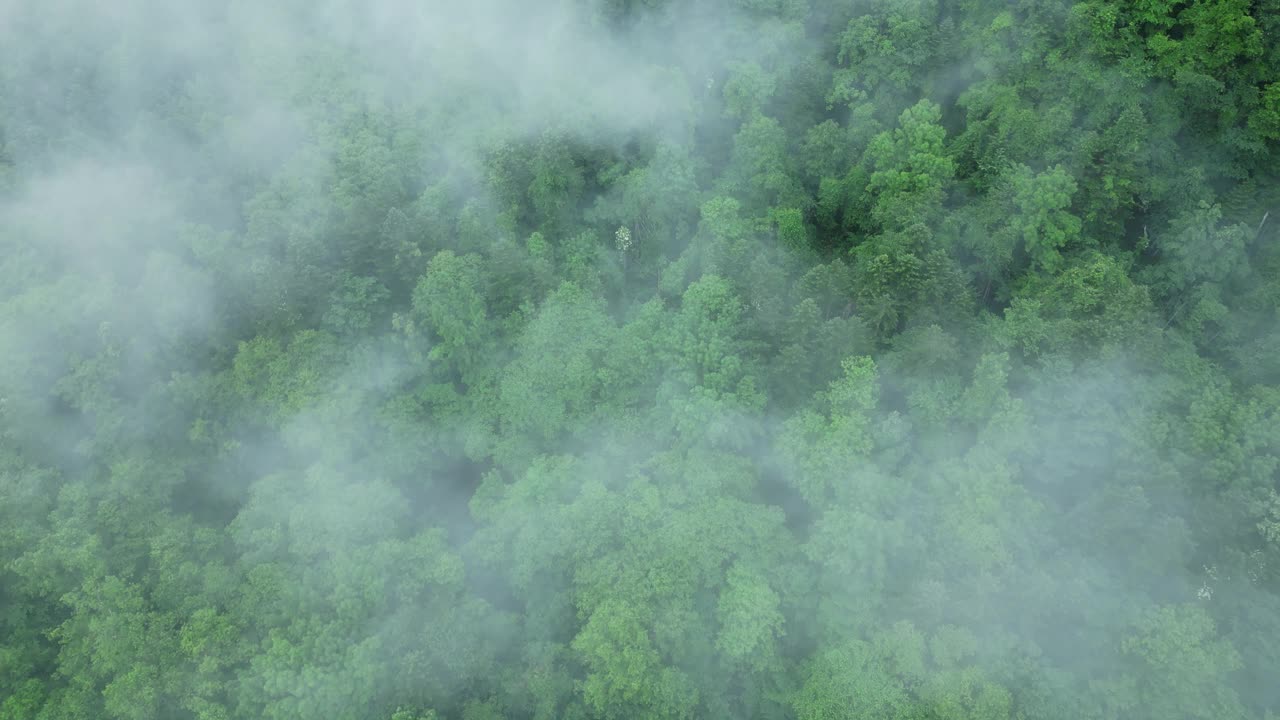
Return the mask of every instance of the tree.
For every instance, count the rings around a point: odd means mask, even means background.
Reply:
[[[831,648],[816,655],[806,668],[804,685],[792,701],[797,717],[803,720],[828,720],[836,718],[854,718],[869,720],[873,718],[907,718],[912,716],[912,705],[903,680],[895,676],[873,649],[864,643],[854,641],[841,647]]]
[[[730,75],[723,88],[727,112],[732,116],[747,121],[758,115],[775,91],[776,79],[754,62],[736,64],[731,68]]]
[[[1137,664],[1131,686],[1132,698],[1127,705],[1135,711],[1151,717],[1160,717],[1173,711],[1197,718],[1241,718],[1247,715],[1225,677],[1240,667],[1239,655],[1229,643],[1217,638],[1213,622],[1202,608],[1191,606],[1164,606],[1149,609],[1135,624],[1130,633],[1120,641],[1121,652]]]
[[[839,34],[837,63],[842,67],[835,72],[833,93],[847,96],[853,87],[865,90],[874,103],[890,111],[902,107],[902,102],[920,83],[935,59],[939,33],[931,19],[937,15],[937,7],[932,3],[895,2],[877,7],[850,20],[843,33]]]
[[[807,198],[799,186],[791,177],[786,135],[778,121],[763,115],[756,115],[746,120],[734,137],[732,155],[718,185],[722,193],[742,198],[742,206],[757,216],[763,216],[768,208],[802,206]]]
[[[872,170],[866,190],[874,200],[872,215],[880,226],[887,229],[900,229],[918,221],[928,222],[936,218],[955,171],[954,163],[944,153],[945,130],[941,125],[941,108],[925,99],[903,111],[898,120],[899,128],[877,135],[865,152]]]
[[[1077,239],[1081,228],[1080,220],[1066,211],[1070,206],[1076,183],[1061,166],[1056,166],[1048,171],[1035,175],[1024,166],[1014,170],[1010,189],[1014,218],[1011,229],[1015,233],[1033,262],[1037,267],[1053,270],[1062,262],[1059,250]]]
[[[604,354],[613,343],[617,330],[600,303],[572,284],[565,284],[552,293],[516,343],[516,357],[506,368],[499,386],[501,409],[500,415],[504,432],[511,436],[537,438],[554,444],[564,432],[575,434],[585,431],[594,418],[594,409],[602,390],[600,379]]]
[[[573,646],[589,669],[582,691],[587,704],[601,716],[607,718],[634,717],[638,714],[658,718],[692,718],[698,696],[689,679],[677,670],[663,666],[651,643],[640,613],[637,609],[622,602],[610,602],[593,611],[583,630],[574,640]]]
[[[758,572],[753,572],[739,565],[734,565],[727,574],[725,590],[721,592],[717,608],[720,620],[720,630],[716,647],[732,661],[745,662],[760,668],[767,665],[775,656],[772,646],[777,636],[783,634],[783,618],[779,610],[780,598]]]
[[[1280,0],[883,0],[585,0],[461,3],[273,3],[0,3],[0,593],[0,719],[597,720],[616,718],[1007,720],[1274,717],[1280,702],[1280,316],[1280,163]]]
[[[413,312],[401,322],[402,332],[411,339],[424,335],[428,343],[427,358],[446,363],[460,373],[465,371],[469,377],[472,369],[481,364],[494,332],[483,292],[483,278],[480,258],[473,254],[459,256],[448,249],[436,255],[429,264],[427,274],[420,279],[413,293]]]

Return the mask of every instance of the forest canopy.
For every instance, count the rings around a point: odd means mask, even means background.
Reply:
[[[0,1],[0,717],[4,720],[1060,720],[1278,720],[1280,704],[1280,0],[320,0]]]

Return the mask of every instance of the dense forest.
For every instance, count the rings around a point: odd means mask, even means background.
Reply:
[[[0,717],[4,720],[1066,720],[1280,719],[1280,0],[212,0],[0,0]]]

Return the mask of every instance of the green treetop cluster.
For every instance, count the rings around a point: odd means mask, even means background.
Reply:
[[[0,717],[4,720],[1276,720],[1280,704],[1280,0],[477,0],[470,2],[54,0],[0,4]]]

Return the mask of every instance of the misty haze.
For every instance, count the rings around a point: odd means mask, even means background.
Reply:
[[[0,0],[0,720],[1280,720],[1280,0]]]

